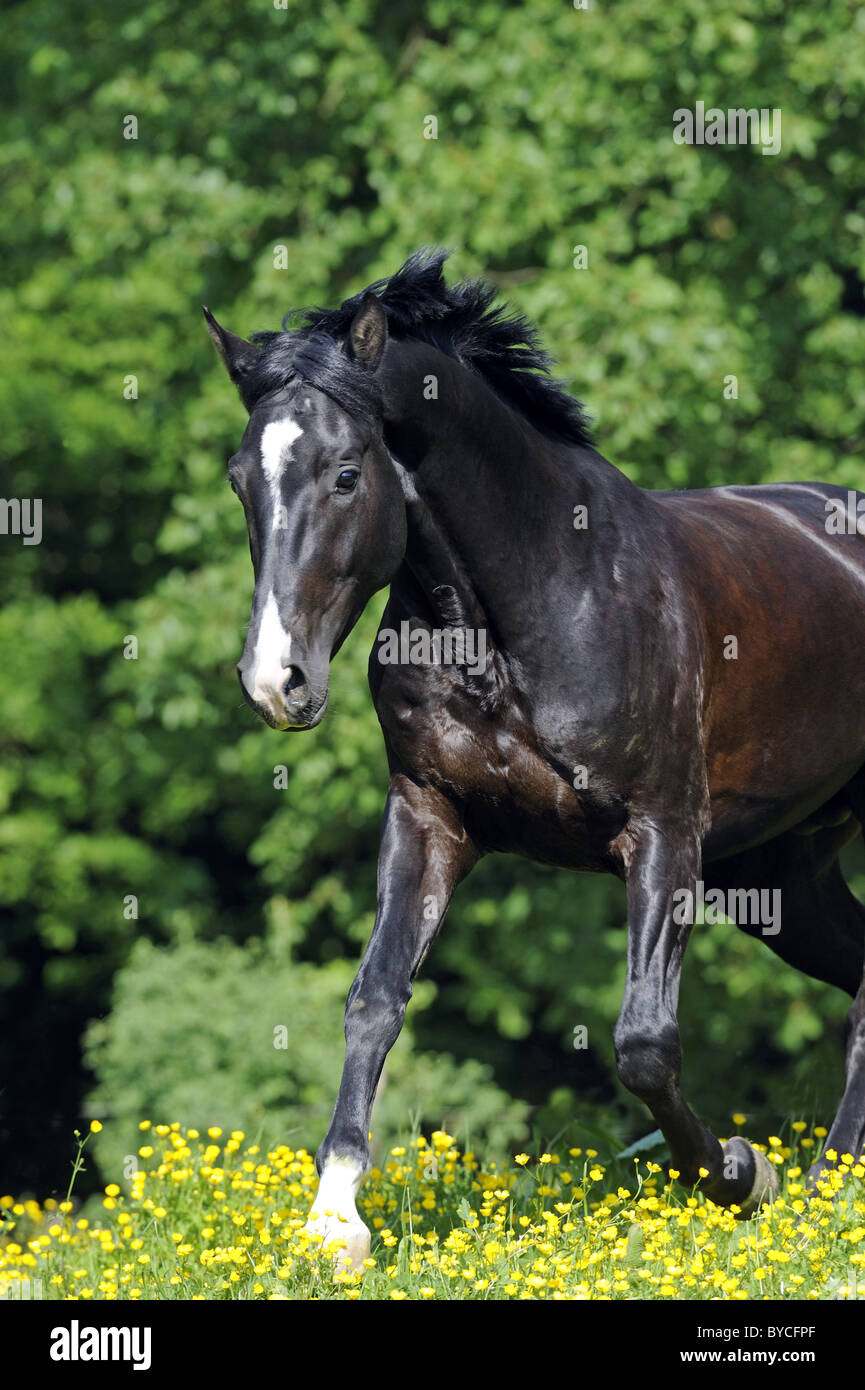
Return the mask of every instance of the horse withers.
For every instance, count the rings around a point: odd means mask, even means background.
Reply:
[[[615,873],[627,884],[629,939],[625,992],[614,1038],[619,1078],[652,1112],[683,1180],[748,1216],[777,1185],[767,1158],[739,1135],[722,1145],[694,1115],[682,1096],[677,1002],[682,959],[699,897],[783,905],[762,928],[750,912],[738,924],[796,967],[852,995],[844,1094],[825,1149],[859,1154],[865,1141],[865,911],[844,883],[837,858],[865,822],[865,666],[848,655],[865,648],[865,540],[826,521],[847,499],[842,489],[814,482],[659,493],[640,489],[596,452],[581,408],[552,377],[532,326],[494,303],[494,291],[481,283],[445,284],[442,252],[423,252],[334,311],[308,310],[295,330],[236,337],[205,311],[209,332],[250,417],[229,474],[246,512],[255,579],[251,621],[238,672],[248,704],[275,730],[310,730],[327,711],[329,664],[375,591],[391,586],[368,675],[388,754],[390,781],[381,837],[376,923],[346,1005],[346,1060],[332,1121],[316,1158],[321,1179],[309,1230],[343,1240],[342,1260],[357,1267],[369,1253],[369,1235],[356,1210],[355,1196],[368,1167],[370,1114],[384,1060],[400,1031],[414,976],[433,943],[456,887],[482,855],[501,850],[570,869]],[[828,1161],[822,1155],[809,1173],[812,1185]]]

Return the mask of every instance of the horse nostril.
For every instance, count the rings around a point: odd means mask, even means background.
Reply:
[[[295,704],[308,698],[308,683],[304,671],[299,666],[292,666],[290,675],[283,685],[283,694],[286,701]]]

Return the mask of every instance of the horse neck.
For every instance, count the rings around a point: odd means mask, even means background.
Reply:
[[[621,539],[643,495],[628,479],[593,450],[550,439],[498,398],[478,375],[427,344],[391,341],[382,368],[386,443],[400,471],[406,495],[408,522],[406,565],[426,596],[432,613],[454,622],[440,596],[469,624],[488,625],[498,642],[516,651],[530,627],[535,638],[539,608],[559,573],[564,584],[584,591],[587,580],[612,567]],[[587,528],[576,530],[577,507],[586,507]]]

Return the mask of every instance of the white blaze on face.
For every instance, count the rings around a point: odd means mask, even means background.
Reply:
[[[278,529],[280,524],[281,506],[280,481],[285,467],[291,456],[291,446],[304,431],[290,416],[283,419],[268,423],[263,430],[260,444],[262,464],[269,485],[273,507],[273,529]]]
[[[274,701],[281,702],[283,688],[290,674],[291,635],[282,627],[275,595],[270,591],[260,618],[255,647],[255,662],[252,698],[255,702],[272,706]]]

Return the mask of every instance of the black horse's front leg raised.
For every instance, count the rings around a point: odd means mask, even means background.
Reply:
[[[323,1237],[325,1245],[337,1236],[345,1242],[338,1259],[346,1265],[357,1268],[369,1254],[370,1234],[357,1212],[354,1198],[370,1166],[369,1131],[372,1106],[385,1058],[398,1037],[412,990],[411,982],[438,931],[454,889],[476,861],[477,854],[462,825],[458,811],[447,799],[400,776],[393,777],[384,818],[379,860],[377,916],[371,937],[347,1001],[345,1020],[346,1057],[332,1122],[316,1158],[321,1181],[306,1229]]]
[[[765,1157],[738,1135],[723,1146],[697,1119],[684,1101],[680,1088],[681,1046],[676,1013],[682,962],[691,926],[701,863],[700,837],[695,827],[687,824],[663,825],[642,823],[632,825],[624,837],[623,855],[628,893],[629,937],[627,980],[622,1008],[614,1034],[617,1068],[622,1083],[648,1106],[669,1145],[673,1165],[687,1186],[700,1182],[709,1196],[721,1205],[737,1204],[746,1215],[758,1207],[766,1193],[777,1188],[774,1172]]]

